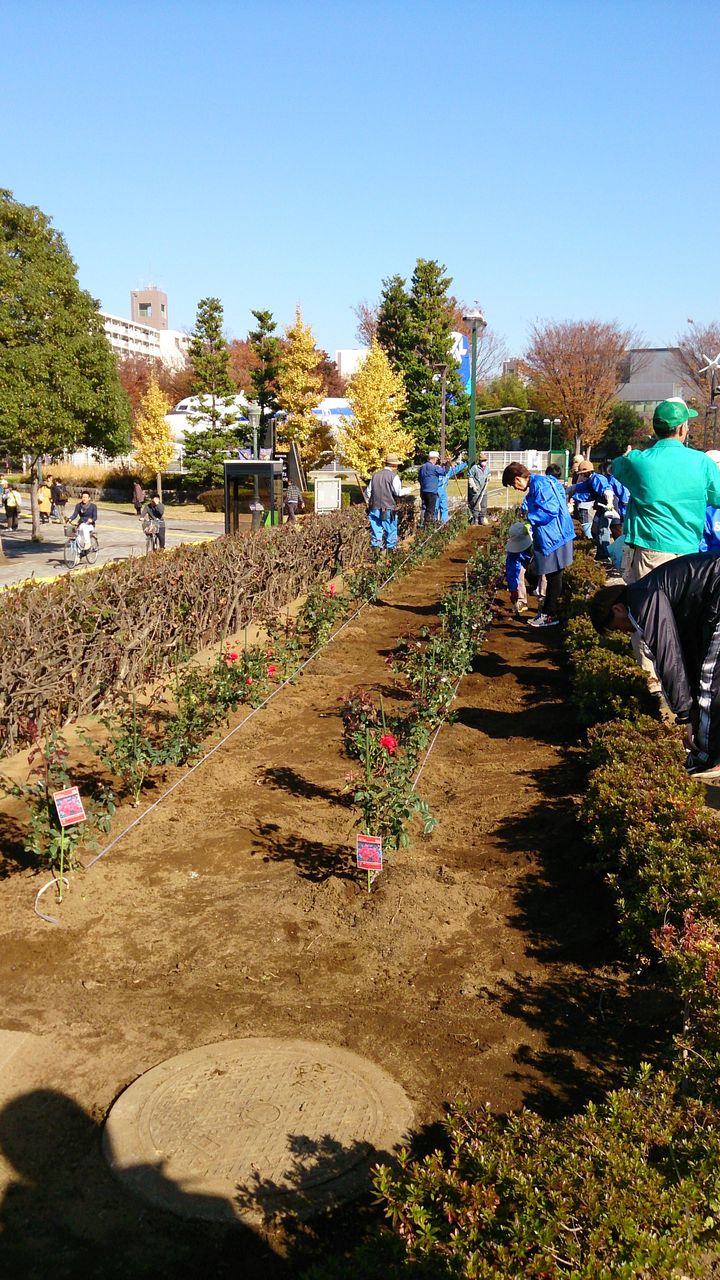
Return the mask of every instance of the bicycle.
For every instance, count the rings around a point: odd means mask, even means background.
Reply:
[[[161,545],[160,536],[156,521],[149,517],[142,526],[146,539],[146,555],[150,554],[161,549]]]
[[[77,528],[71,524],[66,524],[65,529],[67,539],[64,546],[64,558],[66,566],[71,569],[75,567],[84,559],[88,565],[93,565],[96,561],[99,549],[99,544],[97,536],[93,530],[90,535],[90,546],[86,549],[79,548],[77,538]]]

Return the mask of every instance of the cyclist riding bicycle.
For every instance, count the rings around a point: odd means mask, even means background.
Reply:
[[[164,515],[164,506],[158,494],[154,494],[150,501],[143,509],[143,527],[146,537],[153,547],[164,550],[166,530]]]
[[[91,545],[91,534],[96,524],[98,516],[96,503],[90,501],[89,491],[82,491],[81,500],[76,505],[70,517],[71,525],[77,518],[77,542],[78,548],[81,553],[87,552]]]

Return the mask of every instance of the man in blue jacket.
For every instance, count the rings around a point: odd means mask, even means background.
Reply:
[[[428,455],[428,460],[420,467],[418,475],[420,488],[421,508],[419,523],[421,529],[427,523],[432,524],[434,520],[440,479],[445,476],[449,468],[449,464],[443,466],[439,465],[439,451],[431,450]]]

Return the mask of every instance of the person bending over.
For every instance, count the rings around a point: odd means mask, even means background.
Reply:
[[[608,586],[597,592],[590,602],[590,616],[596,631],[623,631],[641,637],[650,653],[668,705],[682,726],[689,771],[701,778],[720,781],[720,558],[701,554],[677,557],[656,568],[633,583],[625,586]]]
[[[527,625],[542,628],[557,625],[563,570],[572,563],[575,532],[569,512],[564,488],[554,477],[530,473],[527,467],[517,461],[506,466],[502,476],[502,484],[526,495],[519,511],[527,518],[531,527],[537,576],[546,576],[546,591],[542,610]]]

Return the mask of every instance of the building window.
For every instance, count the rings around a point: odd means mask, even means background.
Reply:
[[[141,302],[138,307],[139,313],[141,317],[150,318],[152,315],[152,304],[148,302]]]

